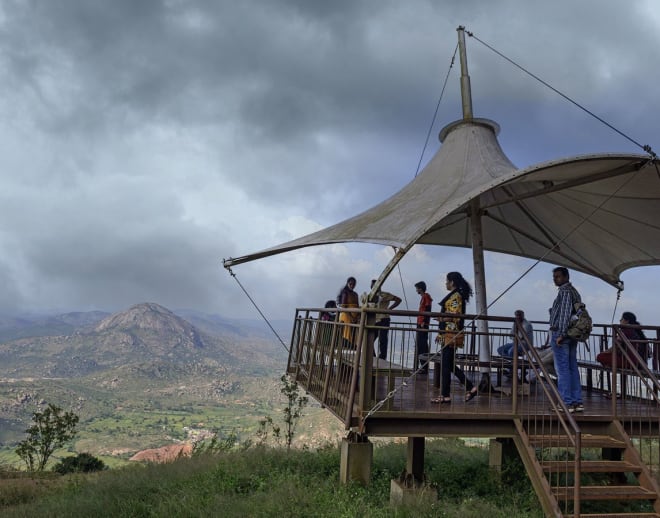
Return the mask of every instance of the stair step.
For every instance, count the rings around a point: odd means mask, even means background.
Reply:
[[[581,500],[656,500],[657,494],[640,486],[581,486],[580,493]],[[563,500],[572,500],[574,495],[574,486],[566,487],[553,487],[552,490],[557,498]]]
[[[626,461],[600,460],[581,460],[581,471],[595,473],[622,473],[626,472],[637,473],[642,473],[641,467]],[[574,472],[574,467],[571,461],[545,461],[541,463],[542,467],[545,472]]]
[[[625,449],[626,445],[624,441],[605,435],[582,434],[581,443],[581,448],[614,448]],[[529,437],[529,442],[532,447],[561,447],[568,448],[573,446],[569,438],[563,435],[537,435]]]

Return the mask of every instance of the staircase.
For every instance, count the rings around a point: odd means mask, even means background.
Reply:
[[[580,425],[581,433],[581,445],[579,501],[580,516],[585,518],[610,517],[660,517],[660,490],[658,483],[640,457],[639,453],[618,421],[603,423],[581,421]],[[514,439],[520,455],[547,516],[573,517],[575,493],[574,479],[575,467],[575,450],[567,436],[559,435],[529,435],[521,423],[517,423],[519,437]]]

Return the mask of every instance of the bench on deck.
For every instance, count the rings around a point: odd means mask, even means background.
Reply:
[[[611,368],[604,366],[598,362],[589,360],[578,360],[578,367],[586,370],[587,375],[586,378],[586,388],[588,392],[592,391],[594,387],[593,375],[594,371],[602,373],[611,373]],[[600,383],[600,389],[604,390],[603,383],[604,376]]]
[[[601,373],[601,378],[597,388],[602,391],[611,391],[611,381],[612,367],[604,365],[596,361],[586,360],[578,360],[578,367],[586,369],[587,373],[586,386],[587,391],[591,392],[594,388],[593,375],[594,370]],[[633,368],[627,368],[617,367],[617,374],[621,380],[622,391],[626,393],[627,379],[630,376],[636,376],[639,374]],[[656,371],[649,367],[651,374],[660,380],[660,372]],[[607,378],[608,389],[605,388],[605,381]]]

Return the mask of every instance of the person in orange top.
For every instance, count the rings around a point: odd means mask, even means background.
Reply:
[[[358,295],[354,290],[357,280],[353,277],[349,277],[345,285],[339,292],[336,301],[338,308],[357,308],[359,300]],[[355,335],[356,327],[349,325],[345,325],[342,333],[343,341],[343,346],[351,349],[355,349]],[[359,320],[359,313],[340,312],[339,321],[346,324],[356,324]]]
[[[419,359],[419,355],[424,354],[428,354],[429,350],[428,343],[428,337],[430,320],[430,316],[420,314],[417,318],[417,327],[415,353],[415,365],[418,365],[421,373],[428,374],[428,363]],[[431,312],[433,298],[426,292],[427,287],[425,281],[420,281],[414,285],[418,294],[421,296],[419,307],[419,312]]]

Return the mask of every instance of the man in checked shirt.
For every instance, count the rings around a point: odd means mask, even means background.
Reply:
[[[551,338],[550,342],[554,356],[555,368],[557,373],[559,394],[571,413],[584,411],[580,378],[577,360],[577,341],[568,337],[566,332],[569,326],[574,309],[574,304],[581,301],[580,295],[570,282],[568,269],[564,267],[553,268],[553,280],[558,289],[558,293],[550,311],[550,326]]]

